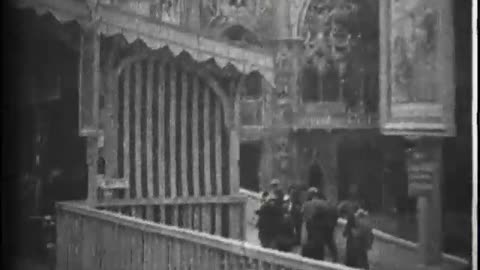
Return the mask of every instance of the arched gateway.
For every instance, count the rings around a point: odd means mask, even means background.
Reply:
[[[231,130],[233,121],[230,103],[225,92],[216,81],[205,73],[190,67],[185,62],[159,55],[149,54],[125,60],[117,70],[117,95],[118,109],[115,118],[118,123],[118,175],[130,180],[130,195],[136,198],[153,197],[172,197],[225,195],[237,192],[231,184],[232,173],[229,162]]]
[[[242,229],[236,222],[240,222],[242,206],[241,201],[230,196],[238,193],[239,186],[238,165],[238,144],[231,101],[225,88],[235,86],[235,80],[222,81],[211,75],[185,54],[174,57],[165,49],[137,55],[123,59],[112,75],[111,95],[106,95],[112,105],[109,120],[114,122],[114,135],[106,136],[105,143],[109,146],[107,152],[112,162],[106,165],[115,167],[111,174],[128,183],[126,192],[119,199],[119,206],[129,206],[121,211],[127,214],[178,226],[241,239]],[[111,202],[104,203],[110,206]]]

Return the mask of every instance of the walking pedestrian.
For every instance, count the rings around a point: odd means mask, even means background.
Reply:
[[[311,259],[324,260],[325,230],[325,224],[328,205],[326,201],[322,199],[317,189],[312,187],[308,191],[308,200],[303,207],[302,238],[302,255]]]
[[[281,251],[288,252],[292,250],[295,245],[296,239],[295,240],[294,226],[291,214],[292,207],[289,195],[285,195],[283,205],[283,214],[282,223],[278,224],[279,228],[278,234],[276,237],[277,249]]]
[[[328,249],[333,262],[338,262],[338,251],[337,246],[335,240],[335,230],[337,223],[339,215],[336,207],[337,206],[332,203],[328,201],[327,202],[328,205],[327,208],[325,229],[324,233],[325,237],[325,244]]]
[[[291,186],[288,193],[289,193],[291,204],[291,216],[294,228],[295,238],[295,243],[296,245],[300,244],[301,238],[302,216],[301,210],[302,206],[302,204],[300,196],[300,191],[297,186],[296,188],[295,186]]]
[[[276,197],[276,202],[280,207],[283,203],[284,193],[282,189],[281,190],[280,181],[277,179],[273,179],[270,184],[270,193],[275,199]]]
[[[269,194],[266,200],[260,207],[256,212],[258,216],[257,226],[258,230],[258,236],[261,243],[262,247],[269,248],[276,248],[276,238],[279,233],[279,224],[281,224],[283,218],[283,214],[282,205],[278,203],[278,198],[273,194]]]
[[[368,212],[364,211],[363,209],[359,209],[354,215],[350,215],[343,235],[347,238],[346,251],[346,259],[345,264],[348,266],[360,268],[365,269],[369,269],[368,252],[371,248],[373,243],[373,235],[372,230],[367,220],[368,216]]]

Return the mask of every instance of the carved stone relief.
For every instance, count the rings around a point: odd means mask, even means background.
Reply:
[[[283,172],[287,171],[290,164],[289,159],[289,142],[288,137],[284,136],[281,137],[277,138],[276,138],[274,146],[274,156],[276,163],[281,171]]]
[[[320,58],[312,60],[323,60],[322,58],[338,63],[345,61],[355,42],[359,39],[361,34],[353,26],[360,6],[352,1],[344,0],[340,1],[322,0],[315,0],[311,2],[306,14],[304,29],[302,29],[302,33],[305,39],[307,58]],[[324,69],[322,64],[322,70]]]
[[[254,42],[248,42],[251,43],[259,43],[260,39],[268,37],[268,32],[271,31],[272,8],[272,4],[270,0],[231,0],[227,1],[209,0],[204,3],[201,10],[203,25],[204,28],[212,30],[218,29],[222,30],[229,26],[241,25],[251,33],[247,33],[250,37],[243,38]]]
[[[160,18],[163,22],[172,24],[176,25],[180,25],[181,21],[181,14],[184,9],[184,0],[159,0],[158,3],[152,4],[150,12],[151,12],[152,16],[156,18]]]
[[[374,50],[378,47],[378,23],[374,18],[378,17],[376,6],[370,1],[360,2],[352,0],[312,0],[306,11],[303,25],[299,31],[304,40],[305,49],[304,54],[304,64],[302,74],[302,82],[307,84],[302,86],[302,90],[317,91],[322,93],[314,94],[320,100],[343,102],[347,85],[359,86],[361,82],[356,80],[361,70],[370,69],[371,62],[377,62],[378,50]],[[325,90],[336,91],[335,95],[325,94]],[[333,96],[333,100],[329,100],[328,96]]]
[[[435,101],[435,95],[436,81],[431,79],[436,73],[436,68],[435,61],[436,55],[437,31],[439,20],[437,12],[434,8],[434,3],[431,1],[407,0],[400,3],[397,1],[392,1],[392,38],[391,43],[392,54],[393,86],[396,90],[392,92],[392,98],[394,103],[422,102],[428,102]]]
[[[279,42],[275,59],[275,69],[276,77],[275,81],[276,85],[276,96],[277,100],[286,100],[291,97],[292,85],[296,85],[292,82],[296,80],[296,68],[297,54],[295,44],[290,44],[287,42]]]

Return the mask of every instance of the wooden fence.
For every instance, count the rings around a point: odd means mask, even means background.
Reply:
[[[228,195],[230,196],[172,198],[136,199],[132,200],[124,199],[115,199],[96,203],[98,210],[104,210],[163,224],[170,225],[234,239],[245,240],[246,229],[244,213],[246,199],[244,196]]]
[[[60,203],[57,207],[57,269],[120,270],[153,269],[157,270],[166,269],[172,270],[183,269],[217,270],[265,269],[278,270],[282,269],[301,270],[346,270],[353,269],[341,265],[307,259],[295,254],[289,254],[262,248],[248,243],[222,237],[152,222],[108,211],[95,209],[80,203]]]
[[[123,60],[112,77],[105,99],[105,107],[102,122],[105,127],[105,147],[106,174],[107,178],[118,178],[128,182],[129,189],[123,198],[139,200],[161,198],[212,197],[238,193],[239,184],[238,175],[238,138],[233,123],[233,103],[226,94],[230,87],[236,87],[234,82],[219,82],[190,61],[169,57],[164,53],[159,52],[131,57]]]

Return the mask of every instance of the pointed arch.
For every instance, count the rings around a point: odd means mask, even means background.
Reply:
[[[229,100],[227,93],[222,88],[216,80],[207,72],[199,67],[196,63],[187,63],[184,61],[177,61],[176,63],[180,65],[183,69],[196,75],[203,80],[206,85],[215,93],[220,100],[223,108],[223,118],[225,126],[229,129],[233,128],[233,104]],[[137,62],[145,60],[150,60],[157,61],[162,66],[164,66],[176,59],[172,54],[166,53],[163,51],[158,52],[148,52],[142,53],[128,57],[120,62],[116,69],[115,75],[118,81],[118,79],[125,67]]]

